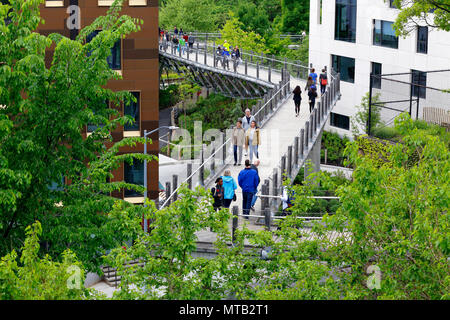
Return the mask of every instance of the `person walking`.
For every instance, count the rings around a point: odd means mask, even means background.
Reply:
[[[256,121],[255,120],[254,116],[251,115],[251,113],[250,109],[247,108],[245,111],[245,114],[243,118],[242,119],[242,126],[245,131],[247,131],[250,127],[252,121]]]
[[[311,72],[309,75],[312,79],[315,86],[317,86],[317,80],[318,76],[316,72],[315,74],[315,69],[313,68],[312,67]]]
[[[246,138],[245,142],[246,150],[249,150],[249,155],[251,163],[253,160],[253,154],[255,154],[256,158],[259,159],[258,150],[258,148],[261,143],[260,134],[260,130],[257,126],[256,120],[255,122],[254,119],[251,123],[250,127],[247,131],[246,134]]]
[[[184,54],[186,49],[186,45],[185,41],[183,37],[180,37],[179,42],[179,48],[182,54],[183,56]]]
[[[314,82],[311,76],[308,76],[307,82],[305,87],[305,91],[309,91],[311,87],[314,83]]]
[[[174,28],[174,35],[178,35],[179,32],[176,26]]]
[[[284,186],[283,189],[282,198],[281,196],[282,204],[282,208],[283,212],[282,215],[285,216],[291,213],[288,209],[289,207],[290,209],[293,205],[294,195],[295,194],[293,190],[289,190],[287,186]]]
[[[183,29],[181,28],[180,27],[179,34],[181,37],[184,33],[183,34]]]
[[[296,117],[298,117],[300,113],[300,107],[302,98],[301,95],[302,92],[300,86],[296,86],[296,87],[293,92],[294,95],[293,98],[295,106],[295,109]]]
[[[317,96],[316,88],[313,84],[313,86],[311,86],[309,92],[308,90],[309,101],[310,111],[311,113],[315,106],[315,100]]]
[[[224,198],[224,194],[223,179],[220,177],[216,179],[215,183],[216,183],[215,187],[211,188],[211,193],[213,197],[214,201],[213,206],[216,211],[220,210],[221,207],[223,207]]]
[[[238,165],[240,166],[242,162],[242,154],[243,148],[245,141],[245,131],[242,126],[242,121],[238,120],[236,124],[236,126],[233,130],[232,138],[233,138],[234,163],[234,166]]]
[[[251,203],[254,193],[255,193],[260,182],[257,172],[253,169],[251,167],[250,161],[247,159],[245,162],[245,169],[239,172],[238,179],[238,183],[242,190],[243,198],[243,215],[248,215],[251,207]],[[247,219],[249,218],[245,217]]]
[[[230,206],[233,200],[236,200],[236,196],[235,191],[237,189],[237,185],[235,180],[231,175],[231,174],[230,170],[225,170],[224,175],[221,177],[223,181],[224,194],[223,205],[226,208],[230,208]]]
[[[258,179],[260,180],[258,169],[259,163],[260,165],[260,160],[255,160],[251,166],[251,168],[255,170],[256,171],[258,175]],[[256,193],[257,195],[258,190],[256,189],[252,199],[251,206],[250,210],[255,211],[254,206],[256,202],[257,198]]]
[[[233,67],[235,72],[236,72],[240,62],[240,51],[238,47],[239,46],[235,46],[235,47],[232,52],[231,56],[233,61]]]
[[[189,46],[189,49],[193,49],[193,47],[195,40],[194,35],[193,37],[192,33],[190,33],[187,41]]]
[[[178,50],[179,41],[176,35],[174,35],[172,39],[173,47],[175,52],[172,53],[175,54],[176,54],[177,48]]]
[[[216,52],[215,65],[217,68],[219,64],[218,62],[220,61],[222,63],[222,67],[224,65],[223,58],[223,50],[221,46],[219,45],[217,48]]]
[[[327,84],[327,74],[325,69],[322,69],[322,72],[319,77],[320,87],[321,95],[323,95],[325,93]]]
[[[228,49],[224,47],[224,50],[222,51],[223,61],[223,68],[226,69],[230,70],[229,63],[230,58],[230,54],[229,50],[226,50]]]

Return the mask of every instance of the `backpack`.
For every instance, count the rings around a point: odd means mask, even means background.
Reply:
[[[327,78],[321,78],[321,85],[323,86],[327,85]]]

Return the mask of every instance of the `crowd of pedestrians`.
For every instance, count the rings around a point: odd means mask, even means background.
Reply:
[[[317,97],[318,97],[317,91],[318,79],[320,84],[320,91],[322,96],[325,93],[328,82],[326,69],[322,69],[322,73],[318,76],[313,67],[308,76],[305,88],[308,97],[309,107],[310,113],[314,109]],[[302,92],[300,86],[296,86],[293,92],[293,97],[295,108],[295,113],[297,118],[300,114],[300,107],[302,98],[301,96]]]
[[[188,51],[191,52],[193,48],[196,41],[195,36],[191,33],[184,33],[181,27],[179,30],[175,25],[173,32],[171,33],[166,30],[159,29],[160,41],[160,49],[166,50],[170,43],[172,43],[175,50],[183,55]],[[234,46],[234,47],[225,40],[223,44],[218,46],[215,53],[215,65],[219,66],[219,64],[225,69],[230,70],[230,60],[233,64],[233,67],[235,71],[241,62],[241,54],[240,50],[238,46]]]

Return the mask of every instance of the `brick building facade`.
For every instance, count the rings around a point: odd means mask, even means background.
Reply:
[[[138,103],[128,107],[121,106],[120,111],[123,115],[124,111],[136,119],[136,125],[118,128],[112,135],[114,142],[120,141],[124,137],[139,136],[143,137],[144,130],[150,131],[158,128],[159,118],[158,96],[159,92],[159,86],[158,31],[158,0],[125,0],[121,13],[144,20],[139,32],[130,34],[127,38],[119,41],[112,51],[110,66],[123,76],[123,80],[111,80],[106,87],[116,91],[123,90],[132,92],[138,99]],[[81,28],[91,24],[98,16],[105,15],[112,1],[106,0],[51,0],[44,3],[41,9],[41,17],[45,20],[45,24],[41,24],[38,31],[42,34],[59,33],[74,40],[78,33],[76,29],[71,30],[67,28],[66,21],[69,17],[68,7],[74,5],[79,7]],[[143,164],[138,163],[133,166],[123,165],[117,170],[113,172],[114,180],[143,184]],[[148,198],[153,199],[158,199],[158,165],[156,161],[148,162],[147,174],[148,188]],[[113,196],[124,199],[133,203],[143,203],[143,196],[126,190],[115,192]],[[148,153],[158,155],[158,131],[149,137],[154,143],[147,146]],[[134,148],[124,148],[120,150],[121,153],[144,152],[144,145],[139,145]],[[47,65],[51,62],[52,52],[50,48],[48,54]],[[87,136],[92,128],[87,127],[83,134]]]

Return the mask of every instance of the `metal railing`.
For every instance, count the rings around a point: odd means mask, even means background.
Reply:
[[[188,177],[178,186],[176,182],[171,186],[166,187],[166,199],[160,207],[162,209],[172,202],[177,200],[177,195],[182,184],[186,184],[190,190],[192,189],[194,175],[199,174],[197,185],[205,186],[216,177],[217,173],[224,169],[228,165],[227,158],[230,156],[227,151],[232,138],[225,139],[223,139],[224,143],[218,146],[213,143],[210,144],[209,149],[210,152],[206,151],[202,148],[200,156],[200,164],[198,168],[192,172],[192,163],[187,163],[187,172]],[[260,123],[260,127],[264,126],[270,118],[272,114],[276,112],[281,105],[291,96],[290,91],[288,90],[290,83],[289,77],[286,77],[281,87],[277,90],[270,91],[263,104],[260,100],[257,105],[253,107],[253,114],[257,120],[257,123]],[[205,169],[210,168],[210,173],[207,179],[205,179]],[[220,166],[216,168],[216,161],[218,158],[222,160]],[[204,153],[210,153],[211,155],[206,159],[204,159]],[[176,175],[174,175],[174,182],[178,180]],[[225,132],[221,134],[225,137]],[[170,192],[173,187],[174,191]]]

